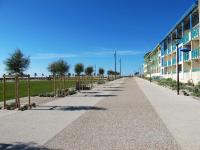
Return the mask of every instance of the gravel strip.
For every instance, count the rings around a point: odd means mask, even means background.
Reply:
[[[105,108],[107,109],[99,111],[91,110],[87,112],[78,119],[73,122],[53,138],[47,142],[44,146],[53,149],[83,150],[87,149],[94,150],[122,149],[153,150],[168,149],[170,150],[179,149],[179,148],[175,140],[162,121],[157,114],[152,106],[137,85],[134,79],[126,79],[125,83],[118,87],[104,88],[107,90],[112,90],[112,95],[104,99],[95,106]]]

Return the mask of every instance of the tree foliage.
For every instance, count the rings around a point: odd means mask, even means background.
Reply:
[[[85,74],[91,76],[94,71],[93,67],[91,66],[87,67],[85,70]]]
[[[99,68],[99,75],[104,75],[104,69],[103,68]]]
[[[25,72],[28,68],[30,64],[30,59],[29,57],[25,57],[23,53],[22,53],[20,49],[17,49],[14,53],[10,55],[10,58],[9,58],[5,61],[6,69],[10,75],[11,74],[22,75],[24,74],[24,70]]]
[[[78,63],[77,65],[76,63],[74,70],[77,75],[80,76],[80,75],[84,70],[84,65],[82,63]]]
[[[61,59],[57,61],[52,63],[48,66],[48,71],[52,73],[54,75],[63,76],[69,71],[69,67],[68,63]]]

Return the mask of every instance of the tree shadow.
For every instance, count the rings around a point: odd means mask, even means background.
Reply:
[[[79,93],[86,94],[96,94],[101,92],[98,92],[94,91],[96,92],[90,91],[83,91],[85,92],[81,92]]]
[[[118,87],[114,86],[108,86],[103,88],[117,88],[115,89],[124,88],[122,86]]]
[[[107,94],[104,94],[100,95],[92,95],[90,96],[99,97],[111,97],[116,96],[118,95]]]
[[[76,111],[91,110],[107,110],[106,108],[93,106],[38,106],[38,107],[31,110],[53,110],[68,111]]]
[[[101,91],[122,91],[124,90],[116,89],[108,89],[104,90]]]
[[[18,142],[16,143],[10,144],[0,143],[0,150],[49,150],[48,148],[42,147],[37,147],[39,146],[35,143],[30,142],[32,143],[24,143]]]

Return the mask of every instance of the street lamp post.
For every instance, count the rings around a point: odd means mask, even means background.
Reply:
[[[176,48],[177,48],[177,56],[176,56],[176,60],[177,60],[176,65],[177,65],[177,71],[176,71],[177,72],[177,95],[179,95],[179,89],[181,89],[179,88],[179,48],[178,47],[179,46],[179,42],[177,41],[177,43],[176,43]],[[177,39],[178,40],[178,39]]]
[[[177,40],[176,44],[177,52],[177,57],[176,55],[177,61],[176,63],[177,67],[177,72],[176,70],[177,74],[177,95],[179,95],[180,88],[179,84],[180,86],[179,75],[179,69],[180,71],[179,67],[179,42],[180,38],[175,39]],[[184,52],[188,52],[191,51],[191,50],[187,48],[182,48],[184,49],[180,49],[180,51],[184,53]]]
[[[152,82],[151,75],[151,70],[152,72],[151,66],[150,64],[150,72],[149,70],[150,76],[150,80],[149,78],[150,82]],[[148,70],[149,68],[149,64],[153,62],[152,61],[150,58],[148,64]]]

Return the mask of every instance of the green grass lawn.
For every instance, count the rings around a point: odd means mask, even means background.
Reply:
[[[49,92],[53,92],[53,81],[47,80],[40,80],[36,81],[30,81],[30,95],[33,96],[37,96],[42,93]],[[6,85],[6,100],[14,99],[15,97],[15,83],[13,82],[7,82]],[[20,97],[24,97],[28,96],[28,90],[27,92],[28,86],[27,81],[20,81],[19,89],[19,93]],[[75,81],[73,80],[69,80],[65,82],[65,87],[69,88],[70,87],[75,86]],[[3,99],[3,85],[4,84],[0,83],[0,101],[4,100]],[[59,82],[57,82],[57,86],[59,87]]]

